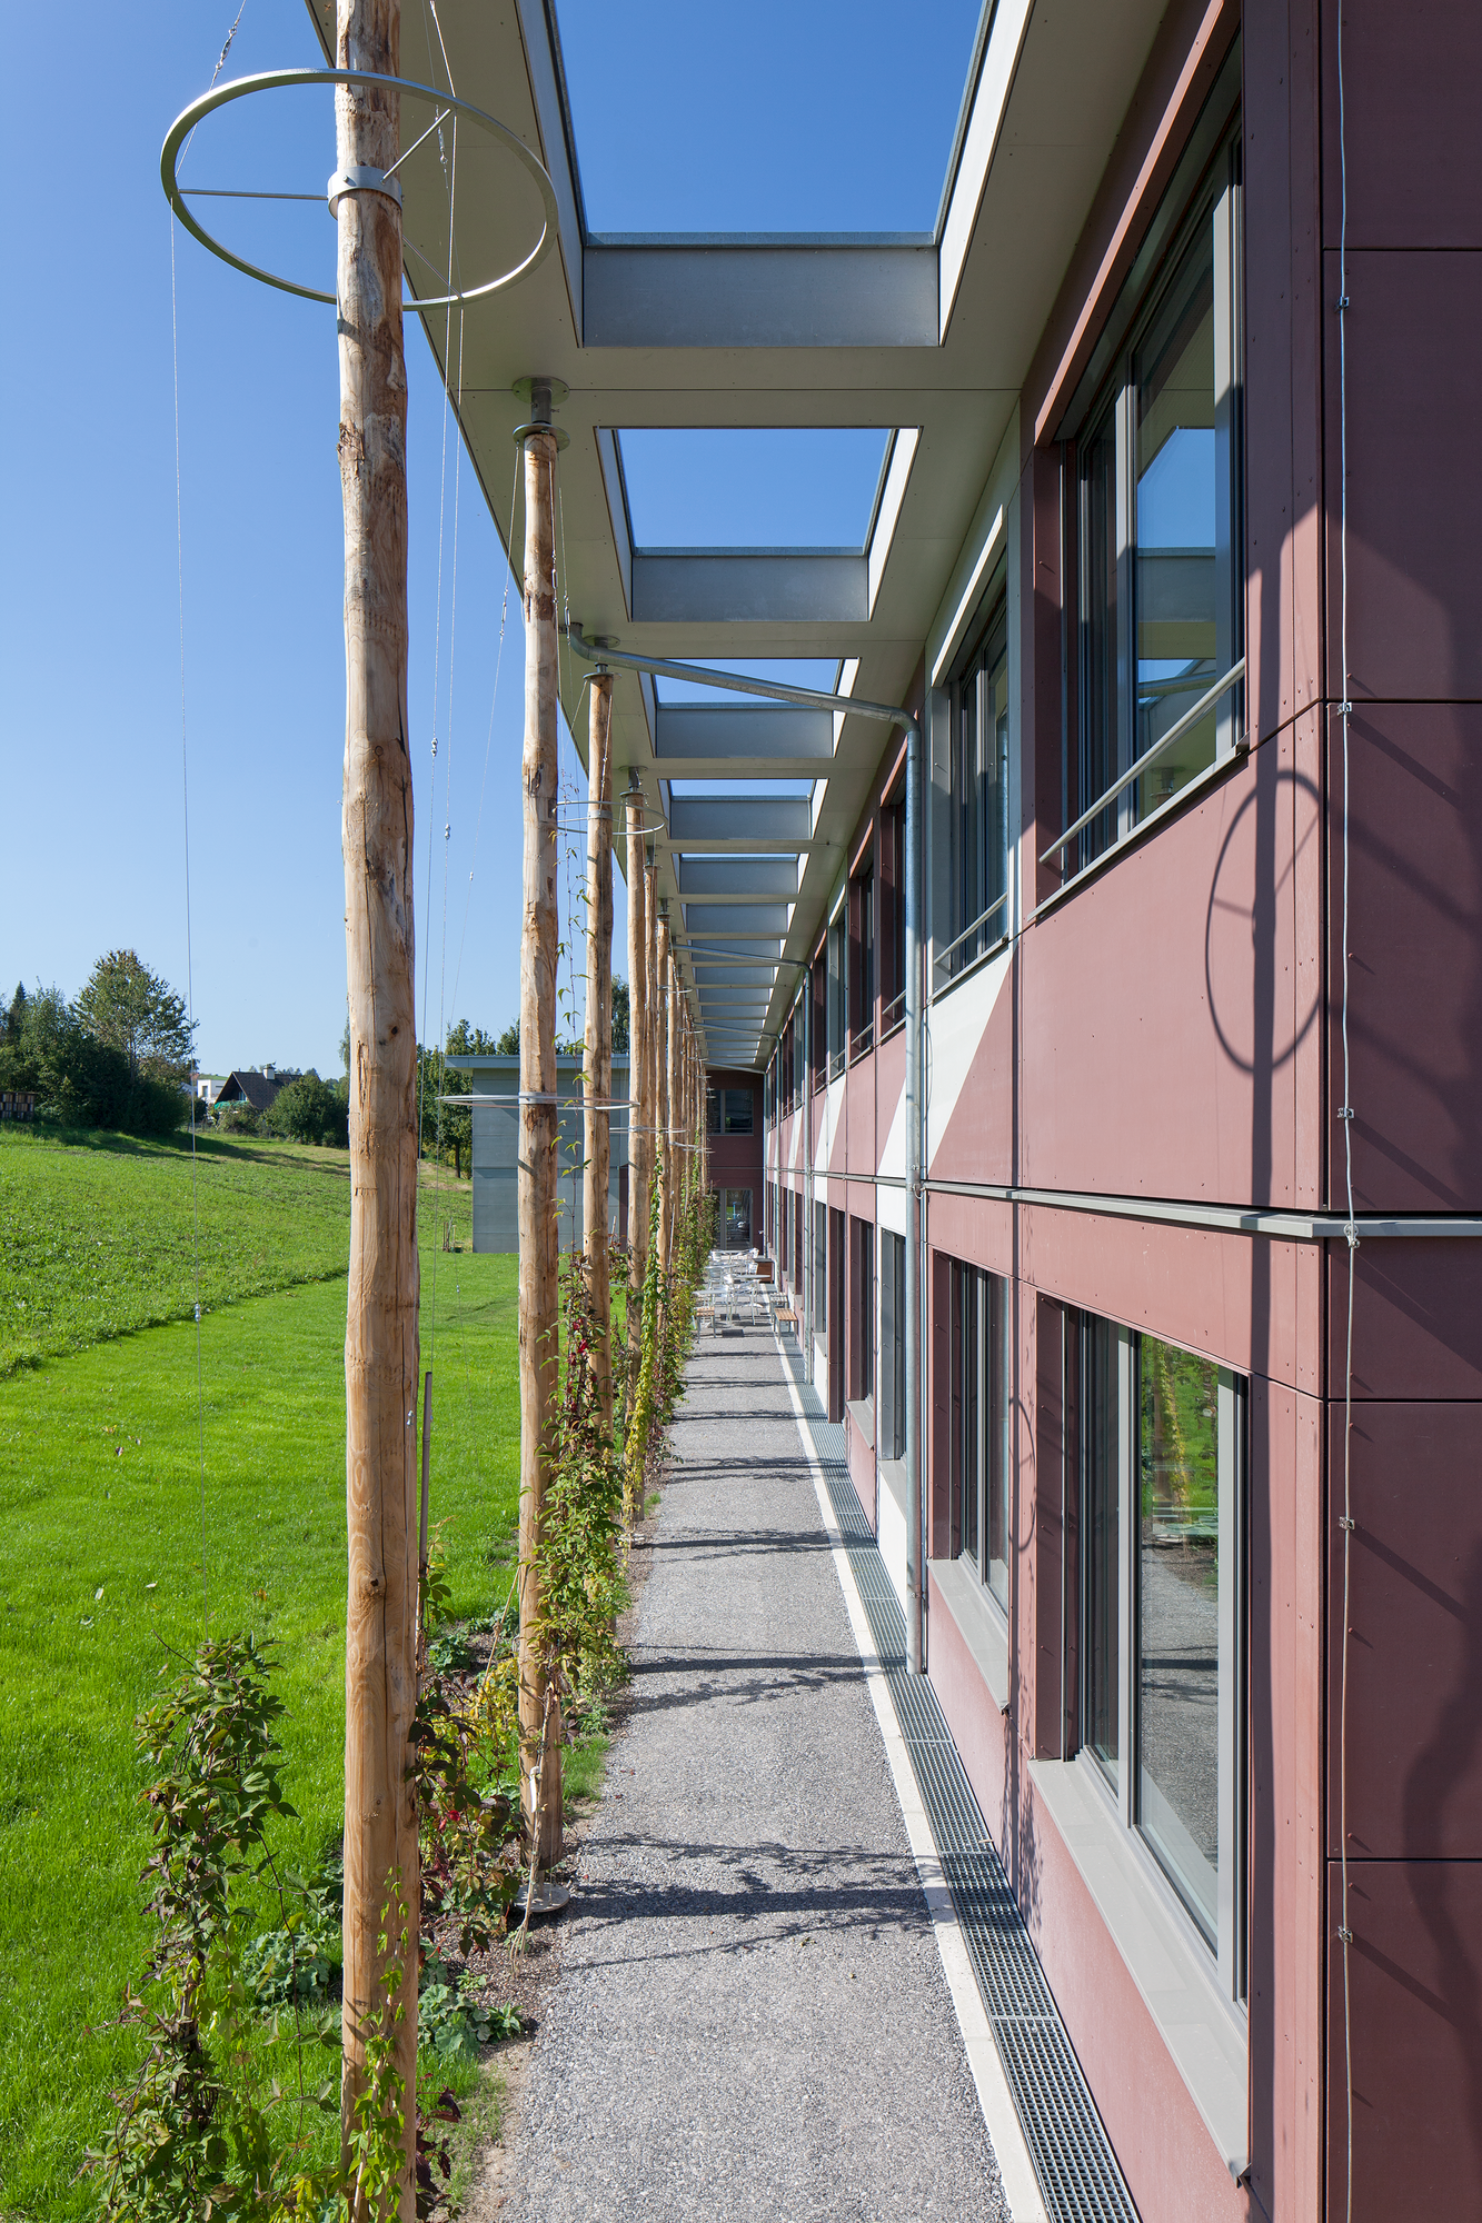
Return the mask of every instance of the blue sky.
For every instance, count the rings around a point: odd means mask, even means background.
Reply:
[[[13,11],[7,27],[11,82],[67,87],[65,132],[53,103],[18,104],[10,123],[9,173],[23,196],[12,259],[12,344],[0,354],[0,405],[9,431],[7,531],[0,541],[5,870],[0,874],[0,983],[7,998],[17,978],[77,992],[98,954],[130,945],[183,991],[187,974],[171,323],[171,222],[158,183],[158,150],[171,119],[207,83],[238,0],[158,0],[124,16],[93,1]],[[342,535],[336,459],[337,367],[329,310],[264,289],[176,233],[193,970],[201,1061],[210,1069],[271,1060],[335,1070],[343,1021],[344,945],[339,810],[343,742]],[[599,228],[930,228],[957,111],[977,11],[963,0],[923,0],[908,51],[896,46],[900,17],[874,1],[754,8],[741,18],[670,5],[563,0],[559,9],[590,221]],[[518,993],[519,817],[513,808],[521,726],[522,632],[512,590],[496,703],[494,687],[507,569],[490,519],[450,431],[444,468],[443,401],[428,350],[409,325],[411,702],[416,779],[419,1032],[460,1016],[499,1029],[514,1015]],[[861,478],[865,519],[875,479],[868,459],[818,458],[810,515],[761,516],[745,459],[712,461],[713,509],[704,536],[685,508],[687,471],[659,454],[643,498],[684,539],[704,537],[731,515],[748,538],[852,537]],[[307,100],[298,116],[254,104],[235,123],[230,178],[317,191],[333,146]],[[247,0],[226,74],[320,59],[299,0]],[[333,233],[322,210],[283,212],[284,252],[302,266],[322,254],[330,276]]]

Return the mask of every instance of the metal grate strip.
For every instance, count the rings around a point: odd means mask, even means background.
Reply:
[[[844,1430],[828,1421],[820,1398],[803,1374],[801,1355],[782,1345],[781,1358],[793,1378],[882,1667],[1047,2210],[1057,2223],[1138,2223],[1137,2214],[931,1683],[905,1671],[905,1615],[847,1471]]]

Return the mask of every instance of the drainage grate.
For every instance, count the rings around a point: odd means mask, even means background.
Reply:
[[[905,1622],[902,1608],[846,1469],[844,1429],[831,1423],[796,1354],[782,1346],[781,1354],[796,1386],[907,1749],[1044,2200],[1054,2223],[1137,2223],[1137,2214],[930,1682],[905,1669]]]

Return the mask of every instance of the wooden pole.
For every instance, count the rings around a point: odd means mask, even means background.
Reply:
[[[648,1253],[648,1169],[651,1162],[651,1138],[646,1130],[652,1123],[648,1089],[648,975],[647,880],[643,824],[645,803],[640,789],[629,794],[628,846],[629,976],[630,1039],[629,1062],[629,1234],[631,1281],[634,1297],[629,1306],[629,1344],[635,1380],[641,1337],[641,1291]]]
[[[551,1685],[547,1647],[540,1637],[542,1598],[539,1560],[550,1471],[550,1439],[558,1407],[558,1079],[555,1044],[557,972],[557,638],[553,522],[553,472],[557,449],[554,433],[534,429],[524,440],[525,518],[524,595],[526,652],[523,787],[523,906],[520,1020],[521,1147],[517,1177],[519,1260],[518,1304],[521,1420],[520,1583],[520,1710],[522,1802],[536,1862],[545,1867],[559,1859],[562,1847],[561,1723],[558,1697]],[[549,417],[549,389],[534,383],[531,418]]]
[[[608,1224],[612,1082],[611,959],[613,916],[612,855],[611,674],[600,671],[590,683],[588,782],[588,966],[584,1052],[586,1102],[584,1144],[584,1231],[592,1325],[590,1358],[603,1424],[605,1445],[611,1445],[613,1422]]]
[[[418,1324],[416,1042],[413,984],[413,795],[407,715],[406,383],[402,327],[401,210],[390,195],[363,188],[341,194],[336,207],[340,412],[338,436],[345,544],[346,723],[342,814],[350,1051],[351,1214],[345,1357],[348,1562],[345,1671],[346,1683],[342,2132],[347,2152],[355,2102],[364,2086],[364,2031],[381,2001],[386,1963],[401,1962],[397,2062],[408,2095],[415,2091],[420,1884],[410,1736],[416,1697]],[[382,86],[336,89],[336,167],[388,170],[400,151],[399,97]],[[394,77],[399,73],[399,0],[337,0],[337,65]],[[414,2223],[415,2110],[408,2106],[399,2217]],[[382,1933],[381,1910],[396,1889],[408,1909],[404,1947],[395,1915]]]
[[[670,1038],[670,930],[667,917],[660,917],[657,934],[654,1006],[656,1021],[655,1061],[660,1193],[659,1230],[660,1271],[667,1272],[670,1261],[670,1237],[673,1201],[669,1046]]]
[[[686,1162],[683,1146],[685,1139],[681,1086],[682,1066],[682,1005],[677,964],[671,947],[668,954],[668,1025],[667,1029],[670,1181],[668,1190],[669,1248],[672,1257],[682,1209],[684,1177]]]

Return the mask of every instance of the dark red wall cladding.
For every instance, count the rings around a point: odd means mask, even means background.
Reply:
[[[1352,1537],[1349,1576],[1348,1714],[1347,1831],[1351,1859],[1482,1861],[1482,1406],[1470,1401],[1439,1404],[1364,1402],[1355,1410],[1351,1434]],[[1343,1537],[1335,1522],[1330,1524],[1328,1562],[1329,1688],[1342,1688]],[[1339,1854],[1339,1710],[1329,1716],[1329,1852]],[[1335,1505],[1341,1511],[1343,1408],[1330,1406],[1330,1473]]]
[[[1482,2213],[1482,1861],[1351,1861],[1346,1914],[1354,1938],[1349,1957],[1353,2155],[1353,2223],[1393,2223],[1396,2218],[1472,2218]],[[1329,1951],[1327,1976],[1328,2074],[1327,2101],[1328,2216],[1346,2217],[1349,2065],[1345,2036],[1342,1955],[1336,1940]],[[1335,1862],[1328,1867],[1330,1937],[1340,1924],[1340,1872]]]
[[[1482,1039],[1482,707],[1477,704],[1380,703],[1360,705],[1350,725],[1348,815],[1350,1100],[1353,1106],[1354,1202],[1359,1211],[1475,1212],[1482,1208],[1482,1091],[1477,1084],[1477,1045]],[[1334,719],[1328,741],[1330,946],[1340,950],[1343,873],[1343,779],[1341,723]],[[1341,1138],[1336,1122],[1342,1094],[1340,981],[1335,977],[1329,1048],[1332,1201],[1341,1210],[1344,1196]]]
[[[1117,1201],[1102,1211],[934,1189],[927,1195],[926,1489],[932,1551],[949,1550],[951,1261],[1007,1278],[1014,1341],[1011,1704],[1003,1716],[933,1579],[930,1669],[1145,2223],[1262,2215],[1283,2223],[1343,2223],[1348,2100],[1336,1855],[1351,1860],[1354,2218],[1482,2216],[1482,1245],[1473,1234],[1363,1235],[1359,1248],[1135,1215],[1147,1203],[1322,1213],[1345,1205],[1341,990],[1345,804],[1354,1201],[1359,1214],[1482,1215],[1482,452],[1472,433],[1482,326],[1482,165],[1475,159],[1482,11],[1473,0],[1345,0],[1349,170],[1347,790],[1341,748],[1335,0],[1217,9],[1174,0],[1021,396],[1017,515],[1020,877],[1030,900],[996,996],[980,973],[931,1007],[931,1075],[963,1076],[952,1110],[934,1113],[932,1180]],[[1078,1732],[1077,1420],[1066,1371],[1081,1309],[1210,1356],[1248,1381],[1248,2192],[1232,2185],[1123,1955],[1035,1788],[1037,1765],[1074,1756]],[[1073,749],[1076,560],[1053,428],[1076,381],[1237,26],[1244,78],[1246,721],[1248,749],[1066,897],[1038,857],[1063,827],[1062,753]],[[848,1070],[818,1196],[873,1217],[868,1183],[902,1176],[903,1032]],[[1345,1615],[1342,1513],[1350,1265],[1353,1281],[1350,1583]],[[873,1505],[872,1448],[851,1421],[850,1467]],[[1339,1801],[1345,1652],[1347,1828]],[[808,1096],[808,1131],[817,1150],[824,1098]]]

